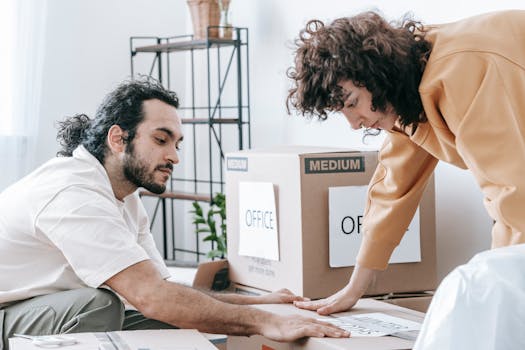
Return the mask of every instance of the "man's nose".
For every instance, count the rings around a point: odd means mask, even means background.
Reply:
[[[180,161],[177,149],[175,147],[171,149],[171,151],[167,155],[166,157],[167,161],[168,161],[173,164],[178,164]]]

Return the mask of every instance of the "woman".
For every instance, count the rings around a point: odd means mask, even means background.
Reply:
[[[358,255],[356,267],[348,285],[334,295],[318,301],[295,303],[300,307],[326,314],[350,309],[364,293],[377,271],[385,269],[393,249],[398,245],[416,210],[426,184],[438,161],[442,160],[473,172],[485,196],[484,203],[495,223],[492,233],[492,247],[498,247],[525,242],[525,126],[525,11],[506,11],[477,16],[449,24],[430,26],[407,20],[400,26],[391,25],[376,13],[368,12],[349,18],[341,18],[328,25],[316,20],[309,22],[297,41],[295,66],[287,73],[294,83],[286,102],[304,115],[315,115],[325,120],[329,111],[342,112],[354,129],[365,127],[368,131],[385,130],[388,134],[379,156],[380,162],[370,183],[364,222],[365,235]]]

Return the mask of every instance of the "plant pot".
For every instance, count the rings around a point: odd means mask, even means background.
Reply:
[[[219,38],[219,28],[210,28],[208,33],[208,26],[219,26],[220,16],[219,6],[217,0],[186,0],[189,7],[193,26],[194,35],[194,39]]]

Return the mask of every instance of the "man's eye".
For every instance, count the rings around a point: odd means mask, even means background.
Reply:
[[[158,142],[157,143],[161,144],[165,144],[166,142],[166,140],[161,138],[156,138],[154,139]]]
[[[182,143],[181,145],[180,143],[176,145],[176,150],[179,151],[182,149]]]

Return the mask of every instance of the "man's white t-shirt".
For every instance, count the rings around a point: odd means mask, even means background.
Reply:
[[[84,287],[99,287],[108,279],[124,269],[141,261],[151,259],[157,267],[162,278],[169,278],[169,273],[155,245],[150,231],[147,214],[136,192],[119,201],[114,195],[107,173],[99,161],[80,145],[74,152],[72,157],[60,157],[51,160],[0,194],[0,304],[26,299],[35,296]]]

